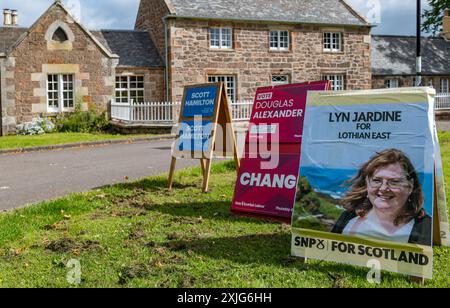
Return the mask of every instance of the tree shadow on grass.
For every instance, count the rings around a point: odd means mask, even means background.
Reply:
[[[310,275],[324,277],[323,286],[336,287],[351,287],[351,282],[346,279],[346,277],[359,277],[363,282],[365,279],[369,270],[364,268],[330,262],[314,261],[302,262],[299,258],[291,256],[291,234],[275,233],[273,234],[259,234],[231,237],[205,238],[170,241],[164,245],[173,252],[181,252],[192,253],[217,260],[225,260],[245,265],[255,266],[255,267],[263,265],[276,267],[282,270],[295,270],[300,272],[307,271]],[[393,274],[384,277],[385,279],[401,277]]]
[[[267,219],[261,218],[262,219],[246,216],[240,216],[231,213],[231,202],[227,201],[212,201],[210,202],[174,203],[168,203],[144,206],[145,209],[150,212],[158,212],[162,214],[165,214],[180,218],[184,217],[195,218],[209,219],[217,221],[236,222],[259,224],[268,224],[281,225],[281,224]]]
[[[160,177],[154,178],[145,178],[134,182],[126,183],[121,183],[113,185],[107,185],[99,188],[99,189],[104,188],[120,188],[118,189],[133,191],[137,189],[144,190],[148,192],[159,192],[159,191],[163,192],[168,191],[168,180]],[[188,184],[184,184],[179,182],[173,182],[173,191],[176,191],[177,189],[196,188],[202,189],[197,183],[193,182]]]
[[[136,182],[120,184],[113,186],[118,188],[122,191],[126,191],[123,199],[132,199],[134,195],[143,191],[147,193],[152,193],[151,197],[155,198],[157,202],[149,202],[139,205],[147,211],[152,211],[170,215],[177,217],[190,217],[210,219],[226,221],[245,222],[249,222],[258,224],[273,223],[275,222],[263,218],[259,219],[246,216],[238,216],[231,213],[231,200],[225,200],[227,197],[220,197],[224,200],[215,200],[200,202],[174,202],[158,203],[157,200],[160,197],[176,197],[180,190],[191,188],[199,188],[198,194],[202,194],[201,189],[201,185],[194,183],[186,184],[175,182],[173,186],[173,190],[169,191],[167,187],[167,180],[162,178],[150,178],[141,180]]]

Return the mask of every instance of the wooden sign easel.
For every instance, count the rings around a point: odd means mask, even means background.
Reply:
[[[177,159],[180,158],[199,159],[203,177],[202,191],[207,193],[209,186],[212,160],[214,156],[230,157],[232,155],[236,165],[236,169],[239,170],[240,162],[237,149],[236,138],[232,124],[232,117],[228,101],[227,91],[224,84],[222,83],[215,83],[203,84],[185,87],[179,120],[179,128],[172,152],[172,159],[169,173],[168,188],[172,189]],[[185,150],[179,150],[179,143],[181,140],[182,129],[181,125],[190,121],[195,121],[197,117],[201,117],[202,123],[207,122],[212,122],[211,133],[209,137],[209,146],[206,151],[193,149]],[[200,113],[195,115],[195,117],[189,116],[185,116],[186,103],[189,90],[194,91],[208,88],[210,89],[216,87],[216,94],[212,116],[209,114],[204,115]],[[218,125],[220,125],[222,134],[218,137]],[[231,153],[228,151],[231,147]]]

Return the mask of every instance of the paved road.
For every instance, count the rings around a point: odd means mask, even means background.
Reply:
[[[170,165],[170,153],[171,141],[159,141],[128,144],[112,145],[103,147],[70,149],[57,151],[0,155],[0,210],[5,210],[23,206],[27,204],[60,197],[73,192],[82,192],[110,184],[125,182],[125,177],[134,180],[144,177],[168,172]],[[177,169],[197,165],[199,161],[191,160],[178,160]]]

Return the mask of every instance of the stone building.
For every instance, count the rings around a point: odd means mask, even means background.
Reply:
[[[51,116],[61,112],[71,112],[78,104],[84,109],[108,110],[109,102],[152,101],[181,101],[184,86],[188,84],[222,81],[226,83],[231,101],[252,99],[257,87],[278,84],[324,79],[332,80],[334,89],[367,89],[371,87],[370,34],[371,26],[343,0],[310,1],[306,0],[242,0],[238,5],[232,0],[141,0],[135,30],[116,30],[90,31],[71,16],[58,0],[29,28],[16,27],[17,11],[4,10],[5,24],[0,30],[0,88],[1,134],[14,133],[16,125],[38,116]]]
[[[414,86],[416,83],[416,36],[373,36],[372,41],[372,85],[373,89]],[[422,85],[434,87],[438,93],[449,93],[450,71],[450,20],[449,11],[446,9],[443,22],[443,31],[440,37],[427,37],[422,38],[422,68],[423,78]]]
[[[226,82],[231,101],[253,99],[256,88],[273,84],[290,83],[324,79],[332,80],[334,89],[369,89],[371,85],[370,34],[371,27],[365,19],[351,8],[344,0],[333,0],[312,1],[306,0],[244,0],[237,2],[233,0],[141,0],[135,28],[149,32],[160,55],[166,64],[167,99],[180,102],[184,86],[191,84],[220,81]]]
[[[415,85],[416,81],[416,37],[398,36],[372,36],[372,87],[375,89],[382,88],[411,87]],[[422,38],[423,53],[422,62],[423,80],[421,85],[434,87],[438,93],[449,93],[450,71],[450,41],[442,37],[434,38]]]
[[[109,102],[115,98],[120,101],[127,101],[131,98],[137,101],[152,100],[162,100],[164,93],[164,65],[148,33],[143,31],[91,31],[75,20],[59,1],[55,2],[30,28],[21,28],[16,25],[17,13],[4,9],[4,26],[0,28],[0,89],[1,135],[14,133],[17,124],[29,121],[38,116],[51,116],[61,112],[70,112],[79,104],[83,109],[94,108],[98,110],[107,110]]]

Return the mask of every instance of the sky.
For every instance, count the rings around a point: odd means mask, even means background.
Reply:
[[[377,26],[373,29],[373,34],[415,35],[416,29],[415,23],[416,5],[416,0],[347,0],[356,9]],[[80,7],[81,22],[90,29],[133,29],[139,5],[139,0],[63,0],[62,2],[68,7]],[[29,27],[55,0],[0,0],[0,8],[18,9],[19,13],[19,26]],[[424,8],[428,1],[422,0]]]

